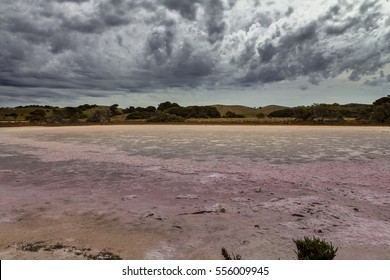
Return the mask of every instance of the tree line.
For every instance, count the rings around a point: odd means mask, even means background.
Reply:
[[[342,121],[349,118],[358,120],[359,121],[374,123],[390,123],[390,95],[378,99],[371,104],[354,104],[356,103],[341,105],[336,103],[332,104],[314,104],[310,106],[300,106],[274,111],[269,114],[268,117],[289,118],[294,118],[299,121],[322,121],[327,120]]]
[[[177,103],[173,103],[166,101],[157,106],[137,107],[131,106],[121,109],[117,103],[110,106],[101,106],[86,104],[75,107],[69,107],[61,108],[47,105],[43,106],[35,105],[14,107],[17,109],[30,109],[29,113],[25,114],[25,120],[35,123],[76,123],[80,121],[95,123],[104,122],[108,122],[117,116],[123,115],[122,120],[145,120],[148,122],[182,122],[187,119],[198,118],[206,119],[225,118],[244,118],[247,116],[229,111],[222,116],[215,106],[181,106]],[[324,122],[342,122],[349,119],[355,120],[359,123],[367,123],[390,124],[390,95],[377,99],[371,104],[358,104],[354,103],[342,105],[336,103],[332,104],[315,104],[308,106],[298,106],[274,111],[266,116],[260,112],[255,116],[258,118],[289,118],[290,121],[295,122],[319,123]],[[3,116],[17,118],[18,114],[13,111]]]

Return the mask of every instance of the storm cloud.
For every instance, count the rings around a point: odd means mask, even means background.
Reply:
[[[340,1],[330,0],[319,4],[312,1],[279,1],[275,2],[246,0],[239,1],[225,0],[148,0],[144,1],[138,0],[2,0],[0,6],[0,102],[21,102],[28,100],[61,100],[90,96],[108,96],[113,92],[127,94],[179,89],[190,90],[229,88],[239,89],[302,79],[315,87],[325,81],[345,77],[348,81],[375,87],[380,87],[390,83],[390,3],[385,0]]]

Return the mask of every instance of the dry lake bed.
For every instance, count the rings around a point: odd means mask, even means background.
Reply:
[[[314,236],[323,238],[339,247],[336,259],[390,259],[390,127],[239,126],[136,125],[132,126],[48,127],[0,128],[0,259],[79,259],[120,257],[126,259],[220,259],[221,246],[242,255],[243,259],[295,259],[293,239]]]

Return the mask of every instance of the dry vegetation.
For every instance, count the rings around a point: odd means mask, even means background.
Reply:
[[[263,107],[250,107],[239,105],[186,106],[183,106],[167,101],[159,104],[158,107],[150,106],[144,108],[131,106],[127,108],[119,108],[117,103],[110,106],[102,106],[86,104],[75,107],[68,107],[62,108],[51,106],[41,106],[37,105],[21,106],[13,108],[0,108],[0,124],[4,126],[23,125],[64,125],[97,124],[101,123],[116,124],[173,123],[198,124],[307,124],[320,125],[324,124],[331,125],[390,125],[390,95],[377,100],[372,104],[357,104],[353,103],[341,105],[336,103],[332,104],[315,104],[308,106],[287,107],[276,105],[270,105]]]
[[[217,104],[219,105],[211,105],[215,107],[216,107],[222,116],[226,114],[229,111],[237,114],[241,114],[244,115],[249,118],[255,118],[257,114],[262,113],[266,116],[271,112],[287,108],[288,107],[276,105],[270,105],[263,107],[257,108],[253,108],[245,106],[239,105],[223,105]]]
[[[240,124],[244,125],[257,124],[287,124],[295,120],[293,119],[295,118],[262,118],[249,117],[245,118],[233,118],[205,119],[188,119],[183,123],[188,124]]]

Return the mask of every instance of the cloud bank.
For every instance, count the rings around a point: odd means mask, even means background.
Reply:
[[[350,81],[375,87],[389,84],[390,44],[390,3],[385,0],[337,1],[322,1],[321,5],[317,1],[205,0],[145,0],[1,0],[0,8],[0,100],[21,100],[27,98],[70,99],[82,96],[107,96],[112,92],[135,93],[177,89],[188,90],[255,87],[261,85],[304,79],[312,86],[343,75]]]

